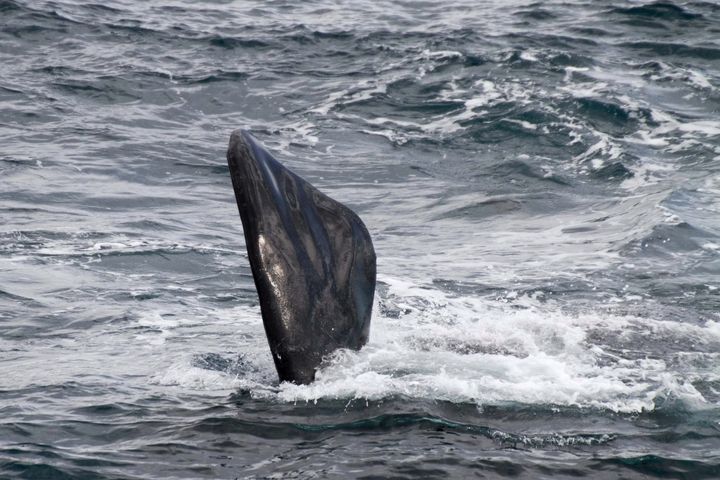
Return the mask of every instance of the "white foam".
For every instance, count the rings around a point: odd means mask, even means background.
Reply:
[[[587,72],[589,69],[586,67],[580,67],[569,66],[565,67],[565,72],[564,81],[569,83],[572,79],[574,73],[577,72]]]
[[[388,129],[372,130],[364,129],[360,131],[370,135],[375,135],[384,137],[395,144],[400,145],[407,143],[408,139],[405,135],[401,134],[398,130],[394,129]]]
[[[149,383],[156,385],[181,387],[185,389],[208,391],[220,391],[225,393],[229,390],[240,388],[245,384],[235,376],[222,372],[209,370],[191,366],[189,360],[183,360],[172,365],[155,375],[150,377]]]
[[[565,314],[550,303],[539,303],[537,299],[508,292],[502,303],[469,296],[453,295],[421,283],[389,276],[380,276],[388,291],[380,300],[400,311],[400,315],[384,316],[376,305],[370,342],[360,351],[337,351],[318,372],[316,381],[310,385],[280,384],[279,388],[268,382],[275,374],[266,368],[262,375],[234,376],[216,372],[205,373],[187,364],[175,365],[154,379],[156,383],[195,389],[248,388],[254,396],[289,402],[313,402],[320,399],[377,400],[394,396],[473,403],[480,405],[513,403],[598,408],[621,412],[651,410],[667,397],[678,398],[696,408],[706,407],[708,402],[684,377],[682,372],[673,370],[662,360],[626,357],[589,338],[604,338],[604,331],[630,344],[645,336],[685,341],[695,345],[720,342],[720,323],[710,321],[705,325],[689,325],[678,322],[599,313]],[[259,352],[268,348],[260,335],[248,350]],[[256,357],[257,362],[270,361],[266,358]]]
[[[687,68],[677,67],[672,67],[662,62],[658,62],[661,68],[660,73],[655,73],[649,76],[650,79],[654,81],[671,80],[685,82],[691,86],[692,88],[704,90],[715,90],[715,88],[705,74],[699,71]]]
[[[325,116],[335,107],[339,105],[348,105],[369,99],[377,94],[386,92],[388,84],[396,79],[392,76],[381,81],[373,80],[367,80],[361,81],[347,88],[329,94],[327,98],[318,105],[308,110],[310,112],[319,114]]]
[[[514,119],[504,119],[505,122],[517,124],[528,130],[537,130],[538,126],[535,124],[526,121]]]
[[[603,159],[601,160],[610,160],[610,161],[618,159],[622,155],[623,151],[622,147],[612,140],[611,136],[598,132],[594,133],[600,138],[596,143],[592,145],[584,152],[573,159],[577,162],[583,162],[597,155],[602,155]]]
[[[705,75],[698,71],[694,70],[688,70],[688,80],[690,84],[698,88],[702,89],[715,90],[715,88],[710,81]]]
[[[421,132],[420,137],[428,134],[437,135],[447,135],[466,129],[461,123],[481,116],[486,112],[478,108],[492,105],[511,96],[516,96],[515,101],[519,101],[525,94],[518,85],[510,84],[505,86],[505,91],[499,91],[494,83],[487,80],[480,80],[474,84],[481,91],[475,92],[471,98],[455,98],[454,93],[463,96],[468,93],[460,90],[444,90],[443,99],[451,101],[463,101],[464,109],[447,114],[432,116],[425,122],[415,122],[383,117],[367,118],[361,118],[349,115],[337,115],[349,119],[362,121],[369,125],[383,127],[380,131],[372,130],[378,134],[385,136],[391,131],[395,137],[398,130]],[[405,140],[411,134],[405,134]]]
[[[530,51],[525,50],[520,53],[520,58],[526,61],[533,62],[537,62],[538,60],[538,56],[534,53]]]
[[[208,252],[220,252],[242,254],[240,251],[227,249],[216,245],[204,244],[186,244],[153,238],[134,239],[121,236],[114,236],[110,239],[99,242],[91,242],[83,237],[84,233],[80,232],[71,238],[49,242],[36,250],[38,254],[49,256],[94,256],[108,254],[122,254],[164,251],[182,252],[186,251],[197,250]]]
[[[461,52],[450,50],[445,50],[433,51],[426,49],[422,51],[422,56],[427,59],[437,59],[460,58],[463,56]]]

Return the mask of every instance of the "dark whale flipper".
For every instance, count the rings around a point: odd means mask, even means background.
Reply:
[[[247,131],[237,130],[231,136],[227,157],[236,198],[241,218],[251,267],[259,298],[264,326],[280,380],[306,384],[314,380],[315,372],[324,356],[339,348],[361,349],[368,338],[376,275],[376,259],[370,235],[359,217],[347,207],[327,196],[279,163]]]

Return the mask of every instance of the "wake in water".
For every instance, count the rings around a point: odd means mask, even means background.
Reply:
[[[51,1],[0,0],[0,177],[0,362],[0,476],[12,478],[462,478],[470,476],[544,478],[719,478],[720,375],[718,371],[720,287],[720,160],[718,7],[712,2],[500,2],[390,3],[260,2],[255,5],[173,2],[97,4]],[[224,158],[229,132],[248,127],[293,170],[358,213],[369,228],[377,252],[380,283],[369,344],[359,352],[339,351],[325,361],[313,385],[278,384],[272,364]]]
[[[381,277],[382,290],[371,341],[361,352],[342,350],[329,359],[311,386],[282,383],[278,388],[260,326],[248,322],[244,333],[257,341],[243,346],[242,354],[194,356],[171,366],[155,379],[158,383],[192,388],[227,389],[238,388],[248,391],[253,397],[293,402],[324,399],[373,400],[396,397],[475,404],[482,409],[483,405],[543,405],[547,408],[586,408],[638,414],[668,407],[701,410],[714,408],[718,398],[711,384],[718,379],[712,373],[720,340],[720,323],[711,321],[701,325],[613,313],[610,307],[594,313],[564,313],[555,302],[510,293],[494,301],[411,284],[403,280]],[[241,315],[257,318],[258,312],[233,312],[227,322]],[[668,352],[667,345],[675,345],[674,352]],[[695,352],[684,351],[691,346]]]

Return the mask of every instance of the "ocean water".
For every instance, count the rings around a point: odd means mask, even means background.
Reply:
[[[470,478],[719,479],[720,473],[720,4],[712,1],[379,1],[115,1],[107,2],[0,0],[0,478],[51,479]],[[247,127],[286,165],[360,214],[373,236],[378,258],[378,287],[369,344],[359,352],[338,352],[326,361],[312,386],[279,385],[267,345],[225,158],[230,131]]]

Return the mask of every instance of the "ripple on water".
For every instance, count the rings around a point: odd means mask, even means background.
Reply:
[[[720,443],[717,432],[720,277],[718,209],[718,46],[714,44],[720,11],[713,2],[571,2],[518,5],[467,2],[257,3],[113,4],[0,0],[1,78],[0,245],[0,478],[463,478],[469,476],[541,478],[716,478]],[[378,254],[380,277],[371,341],[361,352],[339,352],[326,360],[313,386],[278,384],[266,340],[224,156],[229,131],[249,127],[292,169],[359,212],[370,228]]]

